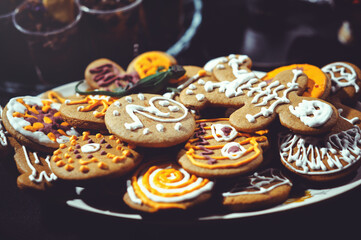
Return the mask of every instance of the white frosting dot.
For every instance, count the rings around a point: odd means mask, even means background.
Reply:
[[[126,96],[125,99],[128,103],[132,103],[133,101],[133,100],[130,96]]]
[[[156,128],[159,132],[164,132],[164,125],[162,124],[158,124],[157,123]]]
[[[203,94],[196,94],[196,99],[199,101],[203,101],[205,97],[205,95]]]
[[[114,117],[115,116],[120,116],[120,115],[119,111],[115,110],[113,112]]]
[[[193,95],[194,93],[191,89],[187,89],[186,92],[187,95]]]

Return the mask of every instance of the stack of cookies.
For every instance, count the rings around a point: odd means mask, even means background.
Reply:
[[[167,72],[177,64],[177,60],[163,52],[152,51],[144,53],[133,59],[126,70],[109,59],[99,59],[89,64],[85,71],[85,80],[90,91],[65,97],[55,92],[48,92],[44,98],[27,96],[14,98],[5,106],[2,116],[7,136],[1,143],[9,142],[15,150],[14,159],[21,174],[18,178],[18,188],[45,190],[65,182],[84,183],[118,179],[119,186],[113,191],[124,190],[124,203],[136,211],[155,212],[199,206],[213,198],[216,207],[234,211],[244,211],[269,207],[285,202],[289,196],[293,185],[298,181],[303,181],[328,184],[350,176],[360,166],[361,142],[360,120],[361,113],[352,107],[360,95],[361,71],[356,65],[345,62],[335,62],[320,68],[306,63],[280,67],[262,76],[252,71],[252,60],[244,55],[230,55],[210,60],[204,67],[192,66],[177,67],[182,70],[182,75],[175,77]],[[160,81],[160,76],[168,76],[165,86],[145,89],[138,86],[145,81]]]

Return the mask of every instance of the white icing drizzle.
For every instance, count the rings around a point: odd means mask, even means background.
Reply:
[[[3,127],[2,124],[2,114],[3,110],[1,106],[0,107],[0,144],[4,147],[6,147],[8,145],[7,138],[5,134],[6,134],[6,132]]]
[[[361,133],[358,126],[354,126],[353,128],[331,135],[326,139],[321,139],[316,137],[304,136],[290,133],[279,136],[280,156],[282,161],[290,168],[299,173],[312,175],[317,174],[326,174],[338,172],[352,165],[360,159],[361,149],[360,147],[361,143]],[[296,168],[291,163],[295,162]],[[330,169],[326,166],[326,162],[329,167]],[[342,164],[343,161],[346,165]]]
[[[135,122],[129,123],[125,123],[125,128],[129,130],[135,130],[144,127],[142,123],[135,113],[140,114],[148,118],[158,122],[169,123],[176,123],[182,120],[186,117],[188,113],[188,109],[182,104],[174,100],[165,98],[165,97],[155,96],[157,97],[152,97],[149,101],[149,107],[132,104],[126,105],[126,111],[131,118]],[[171,112],[163,112],[156,108],[154,104],[155,101],[163,101],[165,100],[169,101],[176,106],[183,110],[184,114],[177,118],[171,118]]]
[[[167,107],[169,108],[168,109],[172,112],[178,112],[180,110],[178,106],[171,105]]]
[[[215,140],[219,142],[222,141],[230,141],[237,137],[238,133],[235,128],[228,124],[212,124],[211,127],[211,131],[213,136]],[[227,136],[222,129],[223,128],[230,128],[231,130]]]
[[[27,150],[25,146],[22,146],[22,147],[25,157],[27,164],[31,170],[32,172],[29,176],[29,180],[33,182],[39,183],[45,180],[49,182],[53,181],[57,179],[57,176],[53,173],[52,172],[49,177],[46,172],[47,171],[44,171],[40,172],[38,178],[36,178],[37,172],[37,171],[33,165],[32,164],[28,155],[28,154]],[[51,171],[50,162],[50,156],[47,156],[45,160],[48,165],[48,166]],[[41,163],[36,153],[33,153],[35,158],[38,163],[35,164]]]
[[[318,127],[323,125],[324,124],[331,118],[333,111],[331,106],[325,103],[318,100],[314,100],[310,101],[306,100],[303,100],[303,101],[296,106],[297,107],[289,106],[289,108],[290,112],[297,117],[306,125],[310,127]]]
[[[352,86],[354,87],[356,92],[360,91],[359,90],[359,87],[356,82],[357,78],[357,74],[355,70],[349,65],[345,63],[341,62],[335,62],[337,63],[332,63],[327,65],[322,68],[322,71],[329,74],[332,81],[332,85],[331,90],[333,93],[337,91],[341,88]],[[340,76],[336,78],[335,73],[339,72]],[[346,72],[347,69],[350,72]]]
[[[338,108],[339,115],[341,118],[349,122],[354,125],[356,125],[359,121],[360,123],[360,119],[359,117],[355,117],[351,119],[345,118],[347,117],[344,117],[341,115],[343,111],[343,110],[341,107],[339,110]]]
[[[171,103],[167,100],[163,100],[165,101],[159,101],[159,105],[163,106],[164,107],[168,107],[170,104]]]
[[[204,66],[203,68],[207,71],[209,72],[213,72],[212,71],[218,64],[223,63],[227,63],[228,61],[227,57],[219,57],[208,61]]]
[[[261,172],[255,172],[253,175],[249,176],[250,182],[250,186],[239,186],[237,185],[232,189],[228,192],[222,193],[222,197],[227,197],[240,195],[261,194],[269,192],[274,189],[278,187],[283,185],[287,185],[292,186],[292,184],[289,179],[284,176],[280,171],[277,175],[276,169],[270,168],[272,169],[267,169]],[[242,187],[239,189],[237,188]]]
[[[111,97],[110,96],[102,95],[89,95],[90,100],[91,99],[98,100],[104,100],[109,101]]]
[[[227,157],[232,160],[240,158],[246,151],[246,149],[238,143],[236,142],[230,142],[223,146],[223,147],[221,150],[222,157],[223,156]],[[234,149],[235,147],[236,149],[235,151]],[[232,147],[233,149],[231,149]]]
[[[82,146],[81,147],[81,151],[84,153],[92,153],[98,151],[99,151],[100,147],[101,148],[100,144],[96,143],[88,143],[90,144],[86,144]]]

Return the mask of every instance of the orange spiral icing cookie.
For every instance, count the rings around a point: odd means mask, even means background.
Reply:
[[[61,144],[59,148],[53,154],[51,161],[51,166],[54,172],[59,178],[67,180],[81,180],[104,177],[116,177],[121,176],[127,173],[138,165],[142,158],[140,154],[134,150],[135,147],[122,143],[119,139],[112,135],[103,135],[99,133],[95,135],[92,135],[88,132],[83,132],[81,137],[72,136],[69,143]]]
[[[132,176],[132,177],[127,183],[127,192],[124,197],[126,204],[135,209],[148,212],[154,212],[163,209],[186,209],[190,207],[206,200],[211,196],[210,191],[212,190],[214,183],[210,180],[193,175],[173,163],[151,163],[153,162],[141,166]]]
[[[294,65],[283,66],[279,68],[273,70],[265,75],[261,80],[267,81],[271,81],[279,73],[286,70],[290,70],[295,69],[302,70],[308,77],[307,88],[303,95],[304,96],[325,99],[329,95],[331,88],[331,84],[330,80],[321,69],[313,65],[307,64],[292,64]]]
[[[256,169],[263,162],[263,149],[268,146],[267,136],[262,135],[268,131],[260,131],[254,134],[238,132],[235,128],[230,125],[228,119],[212,119],[196,120],[197,126],[193,137],[185,144],[185,150],[181,151],[179,155],[179,162],[182,167],[188,171],[199,176],[208,177],[227,177],[242,174]]]

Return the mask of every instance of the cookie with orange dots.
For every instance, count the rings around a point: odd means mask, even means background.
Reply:
[[[82,96],[77,96],[66,99],[61,105],[59,111],[64,119],[68,122],[73,126],[83,129],[96,130],[106,130],[105,122],[104,119],[105,113],[110,105],[118,99],[118,98],[102,95],[80,95]]]
[[[247,173],[253,171],[259,167],[263,161],[263,152],[268,146],[268,140],[266,135],[267,131],[259,131],[253,134],[240,132],[231,126],[227,118],[220,118],[218,119],[204,119],[196,121],[197,127],[192,138],[185,144],[185,149],[180,152],[178,156],[178,162],[185,170],[198,176],[211,178],[226,177],[230,177]]]
[[[261,79],[265,81],[270,82],[276,77],[276,75],[283,71],[295,69],[303,71],[308,77],[307,87],[303,94],[303,96],[318,98],[325,99],[329,94],[331,90],[331,82],[327,75],[318,67],[313,65],[307,64],[292,64],[294,65],[283,66],[273,70],[268,73]]]
[[[177,60],[172,56],[164,52],[158,51],[150,51],[141,54],[132,60],[129,64],[127,68],[127,73],[130,73],[135,72],[139,75],[140,79],[142,79],[146,77],[156,73],[160,67],[166,70],[171,66],[177,64]]]
[[[124,196],[123,199],[128,206],[139,211],[150,212],[164,211],[166,210],[177,209],[186,210],[196,205],[203,203],[211,197],[214,184],[214,181],[191,174],[186,171],[178,165],[172,162],[154,162],[152,161],[141,165],[127,182],[127,191]]]
[[[60,145],[58,149],[54,151],[50,161],[50,165],[55,174],[60,178],[64,180],[84,180],[104,178],[113,178],[123,176],[135,168],[142,161],[142,155],[136,151],[135,146],[121,142],[118,138],[113,135],[91,134],[87,131],[84,131],[80,137],[72,136],[69,142]]]
[[[17,97],[10,99],[3,112],[3,123],[5,128],[11,136],[12,136],[21,144],[26,146],[35,151],[45,152],[49,153],[58,148],[59,144],[67,142],[72,135],[79,135],[75,128],[63,119],[59,112],[60,104],[51,101],[38,98],[38,97],[25,96],[23,97]]]
[[[124,69],[116,63],[110,60],[105,58],[101,58],[94,61],[89,64],[85,70],[85,80],[91,88],[96,89],[101,89],[105,90],[110,91],[117,88],[127,89],[131,87],[139,81],[139,76],[136,72],[126,73]]]
[[[251,210],[262,209],[280,204],[286,201],[292,188],[292,182],[285,176],[282,173],[279,169],[270,168],[260,171],[258,171],[248,176],[244,176],[236,180],[235,184],[226,190],[222,192],[222,205],[228,209],[234,211],[247,211]]]
[[[186,141],[192,135],[195,128],[195,121],[193,116],[184,105],[176,101],[157,94],[145,94],[140,93],[126,96],[121,98],[110,106],[105,115],[105,121],[108,131],[124,141],[138,146],[160,148],[174,146]]]
[[[44,191],[52,187],[57,180],[58,179],[51,169],[50,165],[50,161],[51,155],[45,153],[32,151],[27,147],[18,143],[13,137],[9,137],[9,141],[14,148],[15,153],[14,158],[17,168],[20,174],[17,179],[17,184],[18,188],[25,190],[35,190]]]

